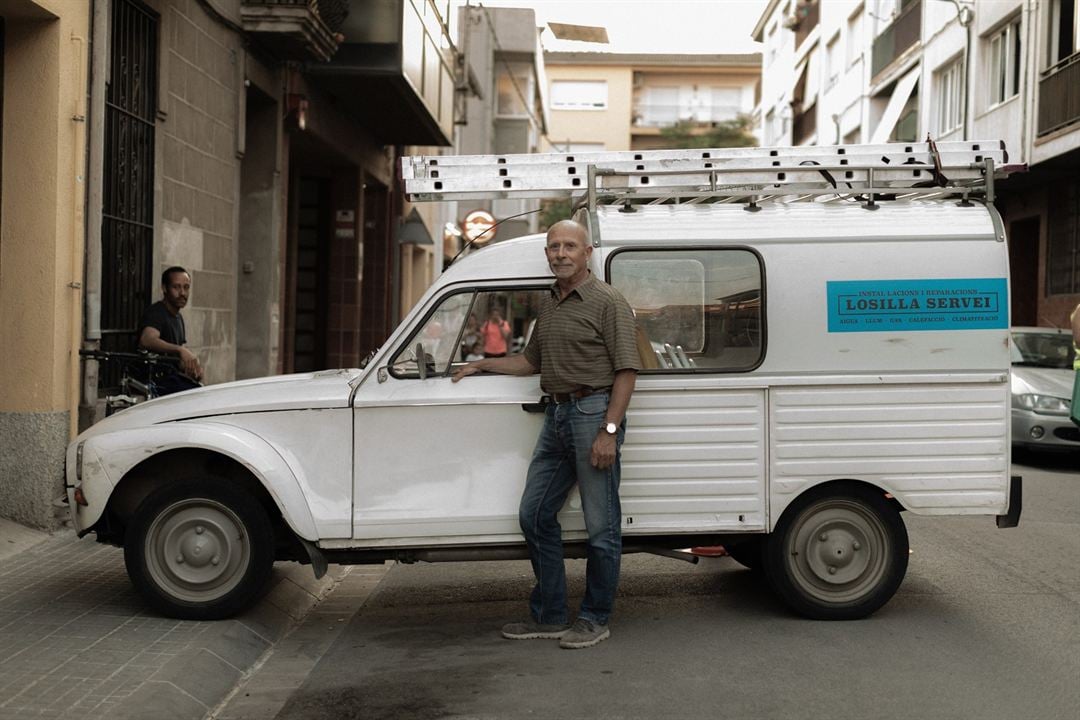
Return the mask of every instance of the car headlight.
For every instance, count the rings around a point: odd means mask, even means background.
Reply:
[[[83,453],[85,442],[84,440],[77,445],[76,452],[75,472],[76,480],[81,482],[83,473]]]
[[[1069,415],[1071,402],[1067,399],[1037,394],[1022,394],[1013,396],[1013,406],[1029,410],[1039,414],[1054,415]]]

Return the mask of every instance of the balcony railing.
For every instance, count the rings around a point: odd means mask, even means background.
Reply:
[[[656,128],[669,127],[681,122],[689,122],[705,124],[733,120],[739,115],[740,108],[736,106],[713,105],[692,107],[676,104],[665,104],[645,103],[635,105],[632,120],[632,126],[642,128]]]
[[[820,18],[820,4],[819,0],[803,0],[797,4],[795,12],[798,19],[798,23],[795,29],[795,48],[799,48],[815,27],[819,24]]]
[[[1039,93],[1037,135],[1043,135],[1080,121],[1080,53],[1076,53],[1043,72],[1039,82]]]
[[[879,36],[873,41],[872,58],[872,76],[875,76],[921,39],[921,0],[913,0],[906,4],[891,25]]]

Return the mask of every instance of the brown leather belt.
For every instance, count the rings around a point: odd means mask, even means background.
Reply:
[[[555,403],[560,404],[584,398],[596,393],[606,392],[610,390],[610,387],[593,388],[589,387],[583,387],[567,393],[556,393],[554,392],[549,394],[551,398]]]

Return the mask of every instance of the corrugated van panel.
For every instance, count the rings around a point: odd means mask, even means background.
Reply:
[[[622,454],[622,478],[620,491],[626,532],[665,529],[676,530],[755,530],[765,528],[764,478],[765,460],[765,391],[702,389],[675,391],[650,388],[650,381],[642,377],[633,396]]]
[[[782,387],[771,390],[771,516],[774,522],[795,495],[813,485],[836,479],[852,479],[868,481],[889,491],[908,509],[923,514],[996,514],[1005,511],[1008,479],[1008,440],[1009,396],[1007,383],[873,386]]]

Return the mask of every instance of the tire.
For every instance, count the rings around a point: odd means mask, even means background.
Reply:
[[[786,510],[766,544],[764,556],[766,576],[779,597],[795,612],[811,619],[848,620],[867,617],[885,604],[896,592],[906,573],[909,551],[907,531],[899,514],[885,499],[882,492],[862,485],[844,484],[809,491]]]
[[[220,478],[199,478],[169,484],[152,491],[139,506],[125,534],[124,549],[126,567],[131,581],[152,608],[164,615],[186,620],[212,620],[230,617],[254,604],[267,588],[274,560],[274,533],[266,513],[257,499]]]
[[[760,571],[763,566],[763,554],[767,538],[763,536],[745,540],[731,546],[725,546],[728,555],[737,562],[747,568],[754,571]]]

